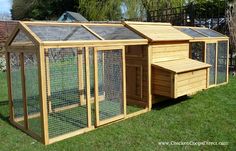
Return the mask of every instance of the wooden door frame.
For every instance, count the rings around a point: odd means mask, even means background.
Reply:
[[[95,99],[95,125],[96,127],[104,125],[109,123],[115,121],[122,119],[126,117],[126,81],[125,60],[125,46],[107,46],[109,47],[103,46],[105,47],[94,47],[94,82],[95,96],[94,101]],[[122,50],[122,68],[123,66],[122,73],[123,74],[122,76],[123,82],[122,80],[123,88],[122,86],[123,90],[123,114],[113,117],[104,120],[100,120],[99,115],[99,94],[98,89],[99,85],[98,80],[98,68],[97,55],[98,51],[112,51],[115,50]]]

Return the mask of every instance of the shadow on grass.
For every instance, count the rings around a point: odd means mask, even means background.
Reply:
[[[10,124],[9,117],[7,116],[5,116],[0,113],[0,118],[1,120],[6,122]]]
[[[9,121],[9,117],[5,115],[3,114],[5,113],[1,113],[2,110],[1,109],[2,107],[7,105],[9,104],[8,100],[3,100],[5,101],[1,101],[0,104],[0,120],[4,121],[8,123],[11,123]],[[6,107],[4,107],[4,108],[5,108]]]
[[[185,96],[175,99],[167,99],[155,104],[153,104],[152,109],[155,110],[159,110],[172,106],[191,99],[193,98],[189,96]]]
[[[9,101],[7,100],[3,101],[1,101],[0,104],[0,106],[3,106],[8,105]]]

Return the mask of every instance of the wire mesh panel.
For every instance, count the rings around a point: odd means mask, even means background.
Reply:
[[[99,106],[99,119],[100,121],[104,120],[120,115],[124,114],[124,110],[123,89],[123,77],[122,50],[109,50],[105,51],[97,51],[98,75],[98,80],[105,79],[102,82],[98,81],[99,85],[99,94],[104,94],[104,97],[100,97],[98,100]]]
[[[88,27],[94,31],[99,35],[105,39],[107,40],[111,40],[128,39],[143,39],[142,37],[125,27],[123,26],[104,26],[92,25],[88,25]]]
[[[38,67],[38,61],[36,55],[36,53],[24,53],[24,60],[25,78],[26,97],[27,102],[28,118],[29,129],[35,133],[39,135],[41,135],[41,118],[40,116],[41,106],[39,94]]]
[[[204,42],[193,42],[195,43],[191,43],[191,49],[192,53],[191,51],[192,57],[192,59],[197,60],[203,62],[204,62]]]
[[[13,41],[12,40],[12,44],[19,44],[24,42],[24,44],[34,44],[32,42],[24,32],[20,30],[17,34]]]
[[[23,102],[22,87],[21,70],[20,57],[20,53],[10,53],[10,59],[11,77],[12,95],[13,107],[14,111],[13,109],[15,121],[22,125],[24,125],[24,115]]]
[[[27,26],[42,40],[45,41],[62,41],[81,40],[99,40],[97,37],[92,34],[82,26],[62,26],[58,25],[48,26],[30,25]]]
[[[226,82],[227,78],[227,52],[228,42],[226,41],[221,41],[219,42],[218,43],[218,51],[217,66],[217,84],[223,83]]]
[[[47,95],[48,111],[49,137],[52,138],[60,135],[87,127],[87,112],[85,92],[86,88],[85,76],[85,68],[84,57],[85,53],[83,49],[75,48],[68,48],[64,49],[62,48],[60,49],[49,49],[46,55],[45,60],[46,64],[47,86]]]
[[[213,30],[205,28],[195,28],[197,29],[193,29],[203,34],[208,36],[209,37],[224,37],[226,36],[222,34]]]
[[[190,28],[176,28],[178,29],[182,32],[183,32],[188,35],[192,37],[207,37],[197,32]]]
[[[210,69],[209,78],[209,85],[211,85],[215,84],[215,80],[216,66],[216,43],[208,43],[206,46],[206,63],[210,64],[211,65]]]

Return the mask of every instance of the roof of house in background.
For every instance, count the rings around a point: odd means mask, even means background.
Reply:
[[[0,21],[0,43],[5,43],[7,39],[11,34],[16,25],[17,25],[17,21]]]
[[[72,22],[77,21],[84,22],[88,22],[88,20],[79,13],[69,11],[65,11],[67,12],[64,12],[58,20],[59,21]]]

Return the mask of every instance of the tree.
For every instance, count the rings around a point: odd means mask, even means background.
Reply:
[[[236,13],[236,1],[234,0],[230,0],[229,3],[229,5],[226,13],[228,29],[229,30],[230,44],[230,56],[231,60],[230,64],[232,65],[232,64],[236,64],[236,58],[234,58],[234,63],[233,62],[233,57],[235,53],[236,55],[236,15],[235,17]],[[234,70],[236,71],[236,65]]]
[[[47,20],[59,17],[63,12],[67,10],[74,11],[76,10],[75,5],[75,0],[55,0],[51,1],[45,0],[30,0],[32,1],[26,0],[13,0],[13,4],[11,12],[12,12],[12,18],[17,20],[28,19]]]
[[[76,5],[77,11],[81,13],[83,15],[89,20],[96,20],[100,21],[109,20],[120,20],[122,16],[121,9],[122,0],[76,0]]]

